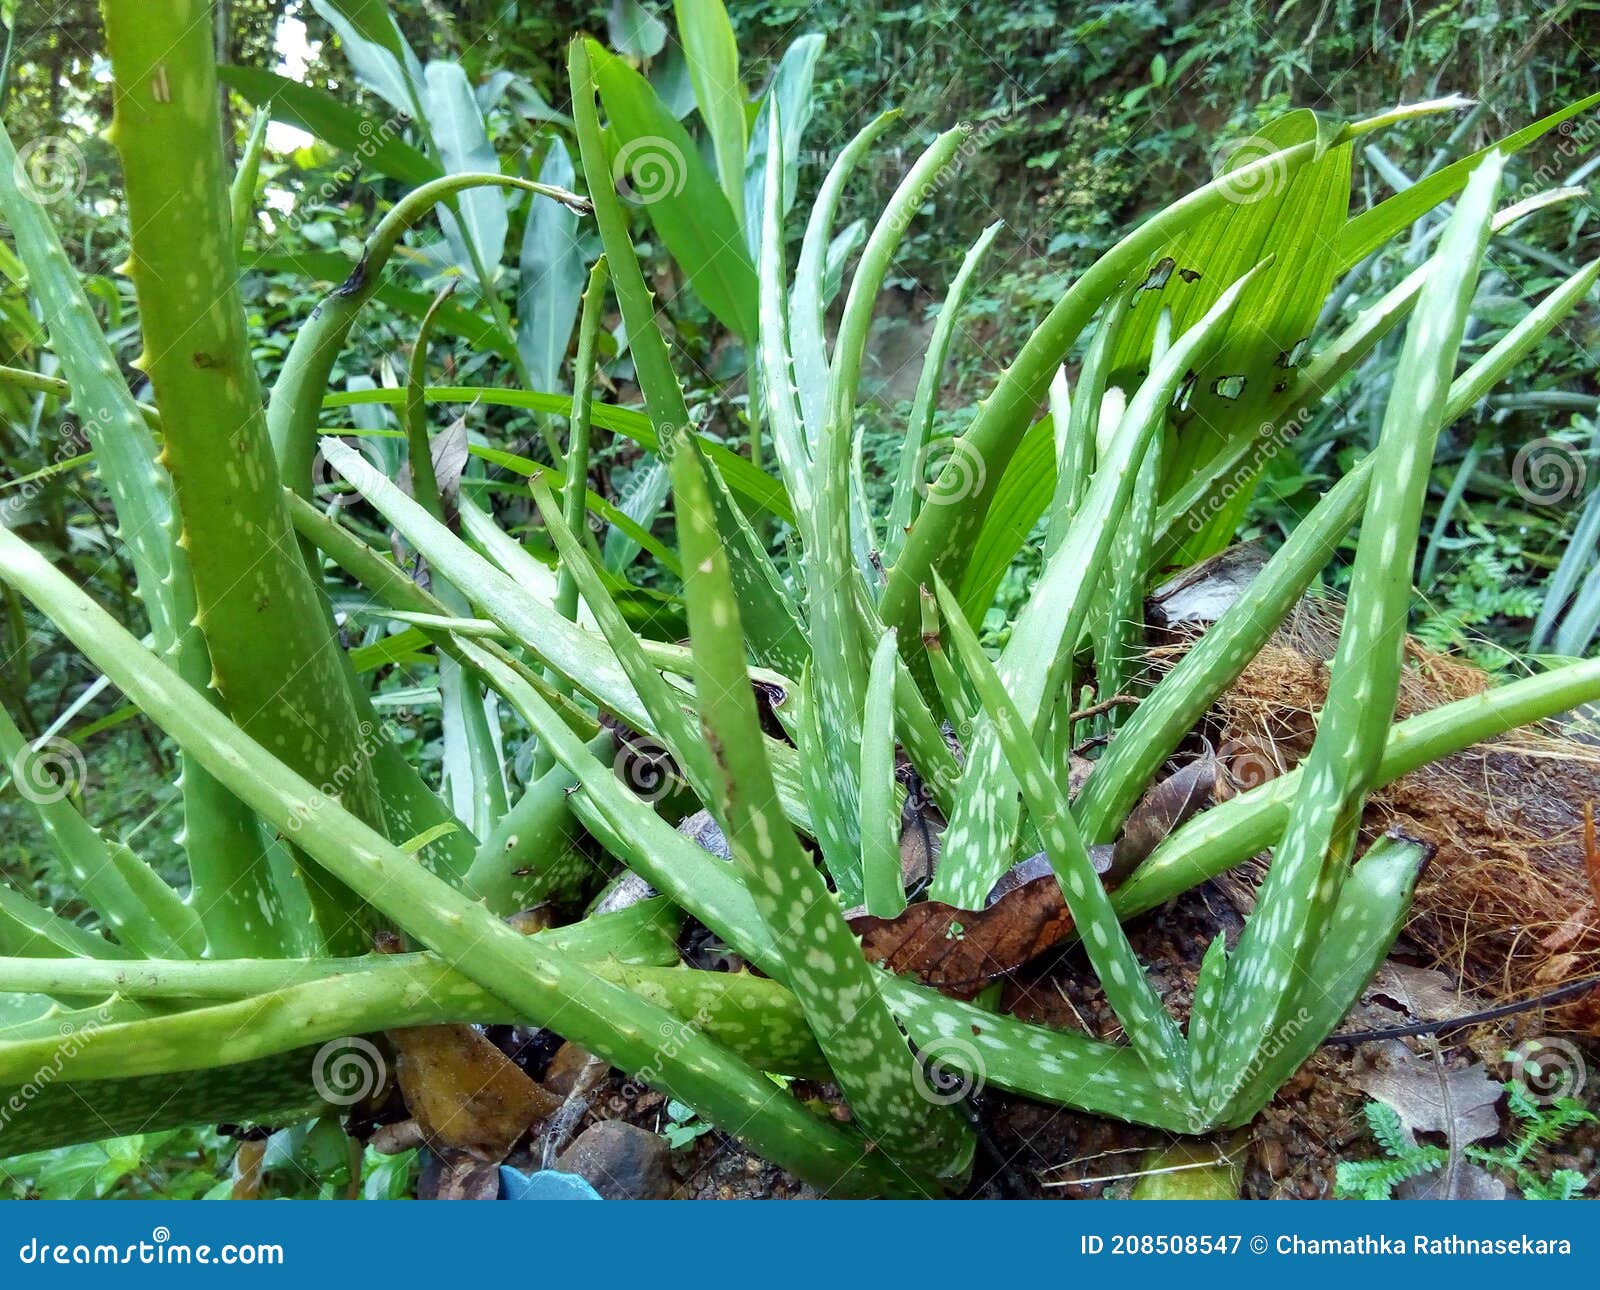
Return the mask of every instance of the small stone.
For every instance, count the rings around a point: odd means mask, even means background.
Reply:
[[[550,1091],[562,1097],[570,1095],[580,1079],[596,1059],[585,1049],[568,1041],[557,1050],[545,1072],[543,1082]]]
[[[557,1169],[583,1176],[606,1200],[670,1199],[676,1186],[670,1167],[670,1152],[665,1142],[656,1134],[622,1121],[608,1120],[594,1125],[584,1131],[558,1159]]]

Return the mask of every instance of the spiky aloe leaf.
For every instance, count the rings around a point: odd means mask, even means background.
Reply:
[[[1177,341],[1151,372],[1124,414],[1071,529],[1050,558],[1035,590],[1017,617],[998,666],[1002,681],[1038,740],[1042,740],[1045,720],[1063,686],[1065,668],[1089,613],[1095,589],[1136,482],[1138,464],[1147,445],[1160,432],[1169,404],[1187,372],[1219,337],[1230,312],[1252,277],[1247,273],[1220,295],[1207,314]],[[981,722],[972,744],[948,829],[946,858],[933,884],[933,897],[964,908],[978,908],[995,881],[1009,866],[1017,829],[1016,781],[994,731]]]
[[[851,1195],[902,1191],[905,1179],[845,1132],[817,1118],[790,1097],[774,1097],[771,1080],[705,1035],[566,956],[542,947],[538,937],[522,937],[488,911],[430,874],[328,795],[275,759],[195,694],[171,671],[18,537],[0,529],[0,575],[32,599],[136,704],[263,818],[296,837],[307,854],[400,927],[519,1013],[540,1025],[558,1019],[563,1034],[625,1071],[649,1070],[653,1081],[710,1120],[740,1135],[756,1150],[820,1187]]]
[[[968,286],[1003,225],[998,221],[986,227],[964,257],[947,290],[928,343],[902,445],[885,533],[882,557],[886,566],[892,566],[905,536],[915,518],[922,496],[920,489],[943,374]]]
[[[884,632],[872,656],[862,724],[861,802],[860,839],[863,895],[870,914],[890,919],[902,912],[906,905],[899,848],[900,816],[895,797],[895,760],[894,687],[897,647],[893,632]]]
[[[239,295],[220,138],[213,44],[201,0],[172,0],[169,23],[153,23],[139,5],[108,0],[105,11],[115,90],[112,136],[122,158],[130,217],[132,273],[139,298],[145,357],[165,430],[164,459],[173,478],[199,609],[198,614],[222,699],[241,727],[277,750],[316,783],[333,784],[363,819],[382,820],[371,764],[333,628],[297,550],[278,483]],[[361,945],[360,906],[338,884],[306,871],[319,931],[332,947]],[[243,577],[237,560],[242,549],[256,557]],[[270,904],[260,914],[269,925],[282,917]],[[170,217],[175,204],[187,212],[182,222]]]
[[[1156,770],[1215,699],[1236,679],[1324,566],[1366,503],[1373,465],[1370,455],[1330,489],[1275,553],[1248,588],[1142,702],[1120,736],[1097,763],[1073,808],[1091,842],[1109,841]],[[1473,404],[1585,297],[1600,271],[1600,262],[1595,262],[1552,291],[1452,383],[1442,422],[1448,425]]]
[[[780,808],[764,749],[753,693],[748,685],[739,610],[718,536],[699,459],[684,441],[670,457],[695,663],[697,703],[714,764],[718,792],[713,805],[762,919],[776,940],[788,971],[787,981],[801,1003],[857,1118],[872,1136],[880,1153],[916,1177],[960,1182],[970,1167],[973,1145],[965,1124],[950,1107],[932,1108],[918,1090],[913,1057],[877,990],[876,981],[819,872],[799,845]]]
[[[1229,1070],[1245,1070],[1300,993],[1344,877],[1364,798],[1372,785],[1398,692],[1411,583],[1408,552],[1414,550],[1434,447],[1448,400],[1451,378],[1484,247],[1502,162],[1493,154],[1469,183],[1445,234],[1407,335],[1374,461],[1373,477],[1329,691],[1290,820],[1230,966],[1225,1006],[1233,1028],[1220,1059]]]
[[[1281,836],[1305,777],[1304,765],[1199,814],[1169,836],[1117,891],[1113,899],[1121,916],[1128,917],[1152,908],[1271,846]],[[1600,661],[1590,660],[1519,680],[1414,716],[1392,727],[1375,767],[1371,785],[1378,788],[1413,770],[1512,729],[1544,720],[1600,699]]]
[[[1249,1123],[1339,1024],[1388,955],[1408,915],[1418,876],[1430,849],[1427,844],[1398,834],[1380,838],[1354,866],[1340,893],[1325,938],[1316,953],[1302,992],[1278,1030],[1266,1038],[1259,1064],[1231,1074],[1231,1083],[1216,1083],[1225,1071],[1219,1062],[1207,1071],[1210,1082],[1204,1094],[1197,1091],[1203,1121],[1209,1126],[1228,1127]],[[1208,996],[1203,1002],[1197,993],[1196,1014],[1207,1013],[1211,1031],[1226,1036],[1231,1020],[1220,1012],[1221,995]]]
[[[1156,993],[1123,930],[1071,815],[1065,793],[1057,787],[1035,743],[1029,725],[1011,698],[995,666],[988,660],[955,600],[940,580],[936,587],[952,640],[1017,778],[1047,856],[1106,995],[1156,1085],[1179,1101],[1188,1101],[1188,1050],[1184,1039]]]
[[[0,128],[0,200],[71,389],[72,403],[111,496],[156,646],[196,688],[209,685],[213,666],[203,635],[194,620],[197,605],[188,557],[178,544],[179,528],[171,483],[158,464],[155,442],[143,413],[122,380],[115,359],[54,230],[40,208],[18,187],[16,157],[9,138]],[[254,817],[200,769],[181,769],[186,847],[194,904],[216,953],[268,952],[282,943],[262,911],[277,906]]]

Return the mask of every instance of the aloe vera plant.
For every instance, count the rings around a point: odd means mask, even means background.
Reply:
[[[164,0],[170,25],[128,0],[105,0],[138,300],[156,408],[136,405],[43,213],[11,179],[11,143],[0,134],[0,201],[66,378],[8,377],[74,400],[123,532],[150,622],[146,644],[17,534],[0,529],[0,574],[182,751],[188,886],[177,889],[65,799],[33,802],[96,926],[85,931],[17,890],[0,887],[0,988],[19,1003],[0,1035],[0,1093],[27,1086],[70,1022],[80,1029],[51,1086],[0,1127],[4,1154],[148,1122],[152,1080],[181,1090],[168,1116],[273,1122],[334,1111],[310,1046],[393,1028],[510,1021],[549,1027],[656,1086],[830,1195],[938,1195],[966,1184],[975,1138],[955,1100],[975,1083],[1187,1134],[1247,1123],[1341,1019],[1403,925],[1427,840],[1386,836],[1351,864],[1363,800],[1375,786],[1487,736],[1600,698],[1600,664],[1578,662],[1392,725],[1420,509],[1436,437],[1589,292],[1593,264],[1541,301],[1492,349],[1458,372],[1462,330],[1488,239],[1560,192],[1496,211],[1502,153],[1490,149],[1355,217],[1347,215],[1353,142],[1441,102],[1336,127],[1298,114],[1273,127],[1274,151],[1223,174],[1143,223],[1077,277],[954,438],[930,437],[955,315],[998,230],[988,229],[965,257],[929,346],[885,516],[873,513],[855,461],[860,377],[875,306],[905,230],[962,165],[968,131],[941,134],[910,167],[861,248],[831,345],[824,324],[835,211],[851,172],[896,123],[888,113],[840,151],[813,205],[791,276],[784,238],[814,43],[750,115],[720,5],[676,6],[716,175],[643,77],[592,41],[569,52],[576,196],[557,167],[536,181],[389,148],[414,188],[381,218],[349,280],[301,331],[262,408],[234,280],[239,189],[224,183],[213,56],[202,0]],[[584,293],[568,390],[430,387],[425,362],[444,297],[422,319],[403,390],[329,391],[333,361],[405,237],[436,212],[490,296],[503,207],[466,198],[513,189],[562,218],[535,225],[566,239],[566,217],[592,218],[604,250]],[[1101,1042],[954,999],[868,963],[845,915],[855,904],[892,919],[911,899],[899,865],[905,766],[950,819],[931,894],[974,911],[1017,859],[1044,853],[1127,1043]],[[1359,550],[1326,712],[1303,767],[1193,817],[1109,893],[1090,858],[1355,527]],[[1131,669],[1143,591],[1170,555],[1203,548],[1300,407],[1336,388],[1386,332],[1404,326],[1405,344],[1376,448],[1323,501],[1177,667],[1153,684]],[[673,150],[694,195],[648,213],[705,306],[750,344],[749,456],[693,420],[616,182],[645,143]],[[328,590],[351,583],[437,662],[449,783],[439,796],[381,732],[369,686],[336,633]],[[660,560],[689,643],[641,631],[624,605],[631,587],[586,530],[589,512],[619,518],[587,485],[594,437],[612,432],[637,441],[671,484],[675,540],[628,531]],[[1187,1019],[1168,1009],[1121,921],[1265,849],[1270,878],[1236,948],[1211,947]],[[470,398],[524,407],[569,430],[540,463],[474,444],[492,463],[526,473],[555,571],[434,463],[436,405]],[[1285,364],[1339,273],[1447,198],[1455,204],[1436,253],[1369,312]],[[396,406],[411,460],[408,488],[323,429],[321,417],[363,401]],[[657,899],[525,936],[505,921],[529,905],[594,889],[625,868],[655,887]],[[992,658],[978,634],[999,576],[1046,511],[1044,564]],[[1073,797],[1075,693],[1143,688]],[[427,585],[317,500],[316,454],[428,569]],[[619,310],[645,407],[617,408],[595,397],[596,345],[608,299]],[[673,933],[683,914],[706,926],[761,975],[682,967]],[[663,749],[675,791],[658,801],[628,781],[614,729]],[[418,87],[403,48],[354,26],[366,74],[404,97]],[[503,709],[536,748],[536,773],[515,796],[490,711]],[[768,1076],[829,1078],[850,1105],[850,1125],[818,1115]],[[719,859],[674,826],[705,810],[731,856]],[[37,752],[6,718],[0,750],[19,769]],[[376,928],[404,933],[410,953],[369,954]],[[1505,140],[1509,152],[1571,117],[1574,107]],[[66,1089],[96,1108],[96,1124],[71,1119]],[[424,82],[448,100],[449,71]],[[1084,355],[1075,390],[1062,366]]]

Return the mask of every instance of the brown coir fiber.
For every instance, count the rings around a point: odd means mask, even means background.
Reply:
[[[1545,727],[1515,731],[1423,768],[1373,793],[1364,815],[1364,843],[1393,826],[1431,841],[1439,848],[1420,885],[1407,932],[1409,942],[1436,965],[1495,1002],[1525,999],[1600,971],[1600,913],[1586,854],[1585,805],[1600,811],[1600,748]],[[1322,601],[1302,604],[1213,710],[1211,730],[1235,781],[1242,784],[1289,769],[1307,752],[1327,690],[1328,665],[1337,643],[1338,606]],[[1492,683],[1481,670],[1410,641],[1398,709],[1401,718],[1480,692]],[[1600,994],[1592,993],[1552,1011],[1549,1021],[1559,1028],[1600,1034]]]

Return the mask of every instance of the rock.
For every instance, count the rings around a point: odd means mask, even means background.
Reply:
[[[607,1120],[586,1129],[557,1160],[556,1167],[561,1171],[577,1174],[588,1180],[605,1200],[670,1199],[675,1188],[667,1145],[659,1136],[623,1121]]]
[[[562,1097],[569,1096],[582,1078],[585,1083],[592,1085],[594,1081],[594,1073],[590,1067],[597,1061],[588,1051],[568,1041],[557,1050],[545,1072],[543,1082],[546,1088]]]

